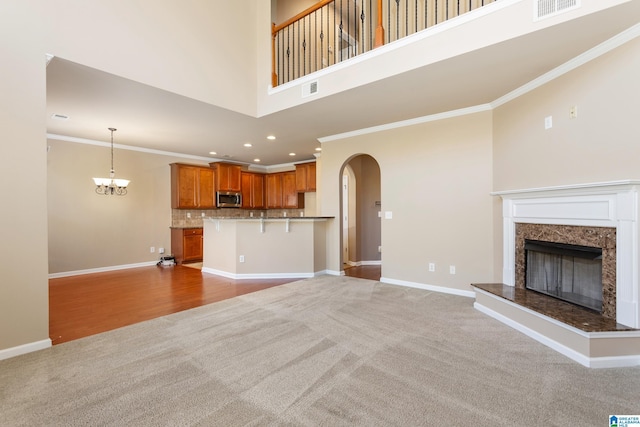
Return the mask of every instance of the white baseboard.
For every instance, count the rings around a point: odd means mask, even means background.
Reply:
[[[327,275],[338,276],[345,276],[345,272],[343,270],[339,271],[333,270],[325,270],[325,271]]]
[[[49,274],[48,277],[49,279],[65,277],[88,274],[120,270],[133,268],[146,267],[156,265],[158,261],[148,261],[148,262],[104,267],[90,269],[70,271],[65,272],[53,273]]]
[[[385,277],[381,277],[380,282],[394,285],[410,287],[442,293],[450,294],[472,298],[475,298],[475,292],[445,287],[441,286],[431,285],[414,282],[393,279]]]
[[[383,261],[379,260],[372,260],[368,261],[348,261],[345,263],[353,267],[362,266],[377,265],[381,265]]]
[[[46,339],[44,340],[38,341],[14,347],[6,349],[0,350],[0,360],[3,360],[18,356],[36,351],[37,351],[52,347],[52,343],[51,339]]]
[[[536,331],[497,312],[475,301],[474,308],[483,313],[505,324],[548,347],[586,367],[591,368],[602,368],[631,367],[640,365],[640,355],[611,356],[607,357],[589,357],[541,334]]]

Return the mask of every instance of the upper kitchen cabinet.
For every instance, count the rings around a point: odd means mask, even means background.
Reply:
[[[267,208],[304,208],[304,194],[297,191],[296,186],[296,171],[273,173],[266,175],[266,198]]]
[[[265,175],[260,173],[245,172],[241,172],[242,202],[242,207],[250,209],[265,209]]]
[[[215,180],[213,168],[177,163],[170,164],[171,170],[171,207],[175,209],[211,209],[215,208]]]
[[[312,163],[296,164],[296,190],[299,192],[316,192],[316,162],[310,162]]]
[[[242,188],[241,183],[241,165],[219,162],[214,163],[210,163],[210,166],[213,167],[216,172],[216,177],[217,191],[240,192]]]

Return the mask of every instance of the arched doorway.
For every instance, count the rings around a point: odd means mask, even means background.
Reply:
[[[341,170],[341,210],[341,265],[346,274],[352,276],[379,279],[382,260],[381,247],[381,189],[380,168],[378,163],[371,155],[359,154],[346,161]]]

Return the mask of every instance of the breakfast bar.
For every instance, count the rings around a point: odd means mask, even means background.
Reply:
[[[203,220],[203,263],[202,272],[214,274],[234,279],[289,278],[306,278],[326,273],[326,225],[333,217],[246,217],[234,218],[217,217]]]

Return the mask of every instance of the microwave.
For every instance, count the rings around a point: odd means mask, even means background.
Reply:
[[[218,191],[216,194],[216,206],[219,208],[227,207],[236,208],[240,208],[242,205],[242,194],[238,192],[234,192]]]

